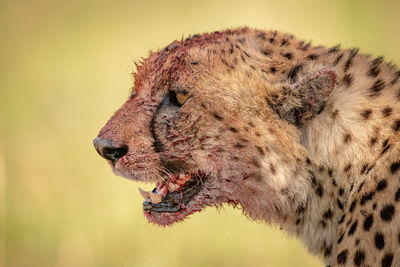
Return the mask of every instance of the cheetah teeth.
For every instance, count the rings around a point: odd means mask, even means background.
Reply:
[[[157,187],[152,192],[146,191],[139,187],[139,189],[138,187],[139,192],[145,200],[154,203],[152,204],[157,204],[161,202],[162,202],[162,198],[168,193],[166,192],[174,192],[179,190],[187,181],[191,179],[191,175],[183,174],[181,172],[177,178],[179,179],[170,179],[166,182],[163,182],[157,183]]]
[[[150,193],[147,191],[146,191],[139,187],[138,190],[139,188],[139,193],[144,197],[142,198],[146,199],[150,198]]]
[[[149,191],[151,201],[153,204],[157,204],[161,202],[162,198],[162,196],[158,194],[150,192]]]

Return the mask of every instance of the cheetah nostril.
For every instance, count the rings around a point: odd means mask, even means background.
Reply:
[[[126,155],[128,151],[128,147],[124,145],[123,146],[115,147],[113,146],[111,141],[107,139],[99,137],[96,137],[93,142],[97,152],[104,158],[110,161],[115,164],[119,159]]]

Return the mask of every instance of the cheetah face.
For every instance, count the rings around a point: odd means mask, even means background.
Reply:
[[[246,180],[257,173],[255,159],[244,151],[233,156],[226,146],[229,145],[238,150],[242,150],[250,140],[237,138],[240,130],[233,123],[228,125],[223,121],[227,119],[214,112],[209,112],[206,106],[212,106],[212,102],[202,103],[201,96],[196,94],[196,90],[191,90],[181,86],[169,84],[154,94],[147,88],[135,88],[132,96],[115,114],[101,131],[94,141],[95,146],[99,154],[107,160],[115,174],[134,180],[146,182],[154,182],[157,186],[150,192],[139,190],[144,199],[143,210],[149,221],[161,225],[168,225],[182,220],[188,215],[211,205],[219,205],[225,202],[235,205],[239,203],[238,192],[245,192]],[[236,141],[223,141],[232,139]]]
[[[247,61],[251,54],[245,53],[239,45],[233,47],[225,33],[216,32],[173,43],[161,51],[153,53],[137,67],[132,95],[107,123],[94,141],[97,152],[108,161],[115,174],[137,181],[152,182],[157,184],[152,192],[139,191],[144,196],[143,210],[149,221],[161,225],[168,225],[182,220],[187,216],[208,206],[217,206],[226,203],[241,207],[248,216],[254,219],[270,219],[270,214],[305,198],[303,181],[296,178],[304,170],[300,160],[305,158],[304,148],[299,143],[299,131],[294,125],[298,126],[318,113],[323,92],[320,87],[332,88],[333,75],[330,71],[320,71],[304,79],[305,83],[290,84],[296,88],[297,94],[281,93],[279,97],[270,98],[271,92],[288,88],[286,84],[273,84],[265,73],[255,70],[257,65],[262,69],[268,69],[271,62],[253,55],[255,62],[249,65]],[[301,197],[294,196],[292,192],[304,192]],[[283,64],[277,58],[275,64]],[[313,103],[304,107],[302,103]],[[249,48],[256,46],[252,43]]]

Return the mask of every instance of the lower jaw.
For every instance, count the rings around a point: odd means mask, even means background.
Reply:
[[[201,210],[201,209],[196,210],[192,210],[187,208],[182,208],[182,210],[181,211],[172,213],[168,212],[162,212],[160,213],[152,211],[144,211],[144,214],[148,221],[157,225],[164,226],[166,226],[171,225],[177,222],[183,221],[186,217],[192,214]]]

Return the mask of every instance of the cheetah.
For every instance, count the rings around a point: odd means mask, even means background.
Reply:
[[[400,266],[400,72],[394,64],[385,62],[382,57],[373,57],[360,53],[358,49],[343,49],[338,46],[328,48],[300,40],[289,34],[248,28],[240,28],[196,35],[174,42],[157,52],[153,52],[137,66],[133,88],[128,99],[106,124],[93,141],[98,153],[106,159],[115,174],[137,181],[156,183],[154,190],[149,192],[139,189],[144,198],[143,211],[149,222],[159,225],[171,225],[208,206],[220,206],[225,203],[242,209],[246,216],[254,220],[278,225],[288,233],[300,239],[309,252],[321,258],[327,266]]]

